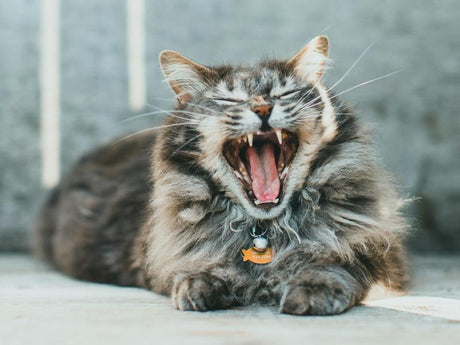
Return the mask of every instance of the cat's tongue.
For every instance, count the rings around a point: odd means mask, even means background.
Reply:
[[[250,166],[250,172],[252,180],[252,187],[254,194],[259,201],[263,203],[266,202],[271,202],[278,198],[280,190],[280,181],[277,169],[274,148],[273,144],[267,143],[258,148],[252,147],[247,148],[247,155]]]

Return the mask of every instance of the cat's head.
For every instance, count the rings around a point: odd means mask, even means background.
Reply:
[[[226,194],[244,207],[250,215],[258,219],[269,219],[279,216],[295,192],[301,189],[308,174],[311,162],[321,146],[335,136],[337,129],[333,107],[327,91],[321,82],[328,58],[328,38],[320,35],[311,41],[293,57],[287,60],[267,60],[251,66],[229,66],[209,67],[198,64],[172,51],[163,51],[160,56],[160,63],[166,79],[177,96],[179,104],[176,112],[166,120],[167,132],[165,138],[170,146],[169,155],[191,160],[206,171],[225,190]]]

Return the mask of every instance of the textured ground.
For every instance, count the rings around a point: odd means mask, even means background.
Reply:
[[[244,308],[227,311],[200,313],[175,311],[167,298],[137,288],[124,288],[76,281],[53,271],[28,256],[2,255],[0,259],[0,343],[6,345],[29,344],[86,344],[157,344],[161,343],[176,344],[288,344],[326,344],[330,343],[353,344],[361,343],[366,344],[460,344],[460,257],[427,257],[414,259],[413,287],[408,295],[399,297],[383,296],[377,292],[365,306],[357,307],[345,314],[333,317],[297,317],[278,314],[274,308]]]

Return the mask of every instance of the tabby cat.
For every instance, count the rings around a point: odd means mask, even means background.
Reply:
[[[142,287],[171,296],[175,309],[201,311],[253,304],[278,306],[281,313],[323,315],[343,313],[364,299],[372,284],[381,282],[392,288],[402,289],[406,281],[403,241],[408,228],[400,213],[402,204],[389,177],[378,164],[368,133],[348,106],[342,103],[321,81],[328,59],[328,38],[319,35],[289,60],[265,60],[253,66],[203,66],[172,51],[161,52],[160,63],[166,79],[177,96],[177,106],[159,130],[149,130],[113,142],[83,157],[50,196],[38,220],[36,234],[36,246],[40,254],[60,270],[76,278],[105,283]]]

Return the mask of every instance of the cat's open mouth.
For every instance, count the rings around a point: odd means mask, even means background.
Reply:
[[[282,130],[274,130],[266,132],[258,132],[245,135],[237,139],[231,140],[224,145],[223,153],[235,174],[241,182],[250,200],[258,207],[267,209],[275,206],[282,200],[284,183],[288,174],[290,164],[298,148],[298,141],[297,136],[292,133]]]

